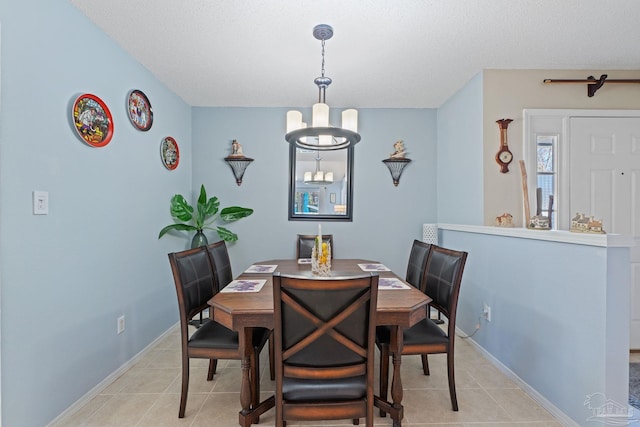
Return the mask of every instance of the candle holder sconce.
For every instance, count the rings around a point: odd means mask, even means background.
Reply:
[[[389,170],[393,180],[394,186],[398,186],[402,173],[404,169],[412,160],[405,158],[405,153],[403,141],[399,139],[394,145],[394,153],[391,154],[389,158],[382,160]]]
[[[228,163],[232,170],[238,186],[240,186],[246,169],[250,163],[254,161],[254,159],[244,156],[241,144],[236,141],[238,140],[232,140],[232,154],[223,159]]]

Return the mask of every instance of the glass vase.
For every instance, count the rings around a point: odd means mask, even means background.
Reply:
[[[329,276],[331,272],[331,245],[327,242],[322,242],[319,249],[315,243],[312,251],[311,266],[312,274],[322,276]]]
[[[208,245],[208,241],[205,234],[201,231],[197,231],[192,240],[191,244],[191,248],[195,248]]]

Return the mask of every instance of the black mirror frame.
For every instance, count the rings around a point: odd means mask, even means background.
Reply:
[[[296,182],[295,184],[296,152],[296,146],[290,143],[289,161],[289,174],[290,178],[289,182],[288,221],[334,221],[353,222],[353,169],[354,147],[346,148],[347,152],[347,169],[346,173],[347,179],[347,194],[346,215],[322,214],[298,214],[294,213],[295,198]]]

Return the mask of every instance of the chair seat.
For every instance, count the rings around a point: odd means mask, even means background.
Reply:
[[[209,321],[196,330],[189,339],[188,347],[197,348],[238,349],[239,343],[238,333],[229,329],[217,322],[213,321]],[[260,348],[266,343],[271,332],[267,329],[261,328],[255,328],[253,334],[253,346]]]
[[[283,377],[283,399],[290,402],[293,401],[297,402],[312,401],[318,402],[323,401],[352,400],[365,398],[367,393],[366,386],[366,376],[359,376],[355,377],[347,378],[336,380],[317,380],[299,379]]]
[[[423,319],[412,327],[403,331],[403,341],[405,346],[418,345],[444,344],[448,344],[449,339],[446,333],[443,329],[430,319]],[[379,326],[376,330],[376,340],[382,344],[390,344],[390,335],[391,329],[387,326]]]

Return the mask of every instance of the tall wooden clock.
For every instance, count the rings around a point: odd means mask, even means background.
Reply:
[[[514,120],[510,119],[501,119],[496,121],[498,124],[500,131],[500,148],[495,157],[496,161],[500,167],[500,172],[505,173],[509,172],[508,166],[513,161],[513,155],[509,149],[507,139],[507,131],[508,125]]]

